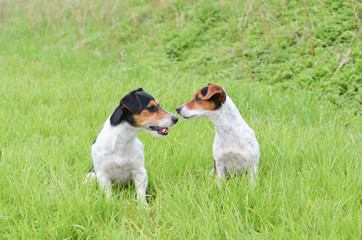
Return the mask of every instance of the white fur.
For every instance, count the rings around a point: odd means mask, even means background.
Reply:
[[[218,179],[224,179],[226,174],[235,172],[242,174],[246,169],[248,172],[249,179],[253,180],[256,173],[260,155],[259,145],[256,139],[254,132],[247,124],[240,114],[232,100],[226,95],[226,100],[219,109],[213,111],[200,109],[194,110],[188,109],[185,104],[180,107],[179,114],[187,119],[202,118],[210,119],[213,123],[216,129],[216,133],[213,145],[213,153]]]
[[[148,181],[147,172],[145,168],[143,147],[142,142],[136,137],[141,130],[146,130],[159,137],[163,136],[148,129],[140,128],[136,128],[126,122],[123,122],[113,127],[110,122],[110,118],[108,118],[99,134],[98,135],[95,142],[92,146],[92,153],[94,168],[94,172],[90,172],[87,176],[87,179],[92,178],[96,178],[99,183],[101,188],[105,190],[107,198],[111,196],[111,187],[112,181],[122,184],[128,183],[132,180],[134,182],[137,193],[137,199],[147,205],[146,196],[146,192]],[[161,127],[169,127],[175,124],[171,119],[173,115],[169,114],[168,117],[160,121],[157,125]]]

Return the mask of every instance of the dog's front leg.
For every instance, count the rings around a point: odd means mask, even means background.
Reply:
[[[215,167],[215,169],[217,177],[217,182],[220,189],[221,187],[221,183],[225,178],[225,169],[224,165],[220,164],[216,164]]]
[[[251,182],[254,182],[254,177],[257,173],[257,166],[251,163],[247,171],[248,171],[248,177]]]
[[[143,168],[143,169],[139,171],[136,173],[135,174],[133,178],[137,194],[137,200],[142,202],[143,204],[147,206],[148,205],[146,199],[146,191],[148,183],[148,179],[146,169]]]
[[[97,179],[100,185],[100,188],[107,193],[106,194],[107,199],[110,198],[111,194],[111,189],[112,185],[111,183],[111,179],[107,177],[99,175],[98,177],[97,175]]]

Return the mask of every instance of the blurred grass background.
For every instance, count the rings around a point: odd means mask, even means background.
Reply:
[[[0,19],[3,48],[8,48],[7,43],[17,47],[28,45],[30,40],[34,48],[48,50],[84,52],[94,53],[94,57],[124,61],[140,57],[161,70],[165,70],[171,65],[176,66],[181,70],[196,74],[202,77],[210,77],[218,79],[246,79],[276,84],[288,89],[300,88],[318,91],[322,97],[342,107],[352,106],[360,112],[361,108],[361,21],[361,3],[355,0],[341,1],[328,0],[302,1],[166,1],[159,0],[143,1],[35,1],[1,1]]]

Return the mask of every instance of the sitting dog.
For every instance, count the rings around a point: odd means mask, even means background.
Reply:
[[[92,146],[93,166],[86,178],[96,178],[99,183],[101,188],[106,190],[106,196],[109,197],[111,193],[111,185],[113,181],[120,184],[127,184],[133,179],[137,194],[137,199],[147,205],[146,196],[146,190],[148,183],[147,173],[145,167],[143,146],[141,142],[137,137],[138,133],[143,129],[158,137],[166,136],[169,132],[168,128],[176,124],[179,119],[161,108],[157,100],[140,88],[124,96],[118,106],[107,120],[98,135]]]
[[[176,108],[179,115],[186,119],[205,118],[210,119],[213,123],[216,129],[216,133],[213,145],[214,168],[213,171],[218,177],[218,182],[220,186],[220,179],[224,179],[226,175],[234,173],[242,174],[246,169],[249,179],[252,181],[256,173],[260,155],[259,146],[255,136],[254,132],[247,124],[240,114],[237,108],[233,102],[228,96],[223,88],[215,84],[209,83],[207,86],[197,91],[192,100]]]

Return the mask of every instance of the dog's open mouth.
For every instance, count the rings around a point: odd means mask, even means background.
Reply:
[[[156,131],[159,133],[157,134],[163,135],[167,135],[169,133],[169,129],[167,127],[165,128],[160,127],[156,126],[151,126],[149,127],[152,131]]]
[[[193,115],[191,116],[183,117],[186,119],[190,119],[196,116],[197,115]]]

